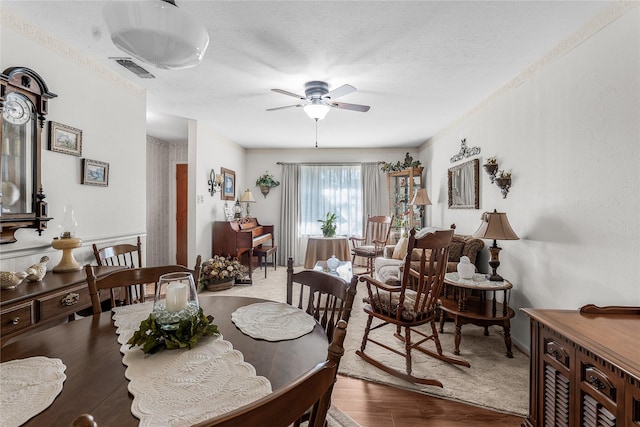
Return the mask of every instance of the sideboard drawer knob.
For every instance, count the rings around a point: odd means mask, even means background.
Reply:
[[[17,317],[13,318],[11,322],[13,325],[17,325],[20,321],[21,320],[20,317]]]

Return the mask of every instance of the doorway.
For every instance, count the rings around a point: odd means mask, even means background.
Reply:
[[[188,209],[188,164],[176,164],[176,192],[175,196],[176,204],[176,264],[184,266],[188,266],[187,262],[188,246],[188,227],[187,223]]]

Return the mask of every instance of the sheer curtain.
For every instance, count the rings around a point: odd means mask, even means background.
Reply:
[[[309,235],[322,235],[320,219],[324,218],[328,212],[337,214],[336,235],[350,236],[362,234],[365,215],[363,207],[363,191],[375,191],[380,193],[380,184],[363,186],[363,168],[361,164],[349,165],[331,164],[321,165],[289,164],[283,163],[280,238],[278,254],[278,262],[285,266],[288,257],[293,257],[295,266],[303,264]],[[367,198],[375,204],[380,202],[380,196],[386,204],[386,188],[383,195],[371,195]],[[369,170],[369,176],[374,176],[373,172]],[[368,178],[371,184],[373,178]]]
[[[324,218],[328,212],[335,213],[337,217],[336,226],[336,234],[348,236],[361,233],[363,215],[361,165],[301,165],[300,170],[300,187],[302,191],[300,199],[300,211],[299,234],[304,237],[321,234],[321,224],[318,220]]]
[[[386,174],[381,171],[378,163],[363,163],[362,168],[363,208],[363,224],[365,224],[368,216],[388,215],[388,191],[386,183]]]
[[[280,265],[286,265],[287,259],[292,256],[297,266],[304,261],[304,250],[306,246],[302,247],[299,237],[299,233],[300,197],[300,181],[299,176],[301,167],[297,164],[283,164],[282,185],[281,213],[280,222],[280,238],[279,249],[277,253],[278,259]]]

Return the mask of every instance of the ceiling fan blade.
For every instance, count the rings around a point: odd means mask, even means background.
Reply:
[[[349,84],[345,84],[329,92],[322,97],[322,98],[326,98],[335,99],[342,96],[349,94],[356,91],[357,89]]]
[[[279,107],[271,108],[265,110],[267,111],[273,111],[287,108],[296,107],[302,107],[305,105],[301,104],[296,104],[298,105],[291,105]]]
[[[370,106],[340,102],[331,102],[329,105],[332,107],[342,109],[350,110],[354,111],[365,112],[369,111],[370,107]]]
[[[280,89],[271,89],[272,91],[286,95],[294,97],[300,99],[306,99],[306,97],[284,90]]]

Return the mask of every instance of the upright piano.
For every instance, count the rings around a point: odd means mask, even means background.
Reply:
[[[240,283],[252,283],[253,254],[253,250],[269,242],[271,246],[275,245],[274,240],[274,229],[273,225],[263,225],[259,224],[256,218],[247,217],[228,222],[224,221],[215,221],[213,227],[213,234],[212,239],[213,245],[212,254],[216,255],[237,257],[239,261],[248,267],[249,275],[249,280]]]

